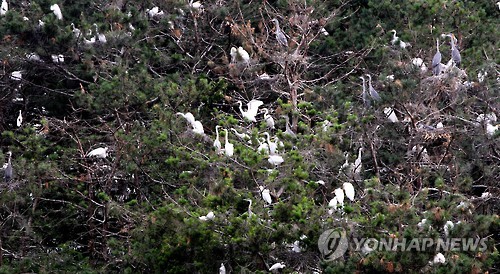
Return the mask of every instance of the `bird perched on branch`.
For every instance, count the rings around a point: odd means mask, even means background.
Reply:
[[[280,45],[287,47],[288,45],[288,43],[287,38],[285,34],[281,29],[279,25],[279,21],[275,18],[271,20],[271,21],[275,23],[275,29],[276,39]]]
[[[441,72],[441,62],[442,56],[439,50],[439,39],[436,39],[437,51],[434,56],[432,60],[432,71],[434,76],[436,76],[440,74]]]

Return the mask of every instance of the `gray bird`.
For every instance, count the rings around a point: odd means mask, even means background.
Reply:
[[[369,97],[368,99],[368,95],[366,91],[366,82],[365,78],[361,76],[360,78],[362,79],[363,83],[362,99],[364,104],[366,107],[370,107],[371,103]]]
[[[439,75],[441,72],[441,62],[442,56],[439,50],[439,39],[436,39],[437,43],[437,51],[433,58],[432,63],[432,71],[435,76]]]
[[[370,95],[374,100],[379,101],[381,100],[381,98],[376,90],[373,88],[372,83],[371,75],[367,74],[366,76],[370,77],[369,78],[369,91]]]
[[[271,21],[275,23],[275,28],[276,28],[275,32],[276,34],[276,38],[278,42],[278,43],[286,47],[288,46],[288,43],[287,38],[285,34],[281,29],[279,25],[279,23],[277,19],[275,18],[271,20]]]
[[[456,46],[457,41],[456,37],[452,34],[448,34],[445,36],[450,37],[451,43],[451,48],[452,60],[458,68],[461,62],[461,56],[459,51],[457,47]]]
[[[7,162],[5,167],[4,178],[6,183],[10,181],[12,178],[13,171],[11,161],[12,152],[10,150],[8,153],[7,151],[8,158],[8,162]]]

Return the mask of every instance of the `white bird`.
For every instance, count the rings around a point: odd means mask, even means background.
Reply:
[[[207,215],[203,216],[201,216],[198,218],[202,221],[205,221],[212,220],[216,217],[215,216],[213,212],[214,211],[210,211]]]
[[[294,241],[294,242],[291,247],[292,247],[292,252],[299,253],[302,251],[300,247],[300,242],[301,241],[298,240]]]
[[[280,262],[282,263],[277,263],[273,264],[269,270],[270,271],[278,270],[279,269],[283,269],[285,266],[284,262]]]
[[[488,122],[486,125],[486,131],[488,135],[493,136],[498,129],[499,131],[499,124],[495,125],[495,126]]]
[[[219,274],[226,274],[226,269],[223,263],[221,263],[221,265],[219,269]]]
[[[224,148],[225,153],[228,157],[232,157],[234,153],[234,145],[230,143],[229,144],[228,137],[228,133],[227,129],[224,129],[225,133],[225,150]]]
[[[323,180],[317,180],[319,181],[314,182],[319,185],[323,185],[324,187],[325,183]]]
[[[440,129],[444,127],[443,123],[442,122],[438,122],[436,125],[436,129]]]
[[[16,120],[17,127],[21,127],[23,121],[22,112],[23,111],[19,110],[19,116],[17,118],[17,122]]]
[[[188,112],[184,114],[184,113],[179,112],[177,113],[176,114],[176,115],[180,115],[184,118],[192,125],[194,125],[195,121],[195,119],[192,113]]]
[[[249,217],[253,215],[252,210],[251,212],[252,200],[250,199],[244,199],[244,200],[249,202],[248,211],[248,213]]]
[[[52,55],[51,56],[53,63],[64,63],[64,55],[61,54],[57,55],[54,54]]]
[[[265,132],[262,134],[266,135],[270,154],[272,155],[276,154],[278,145],[276,142],[271,142],[270,140],[270,136],[268,132]]]
[[[221,126],[217,125],[216,126],[215,128],[216,132],[216,138],[213,144],[213,145],[215,148],[217,153],[220,154],[221,154],[222,150],[221,151],[222,146],[219,138],[219,133],[218,128]]]
[[[76,38],[78,39],[81,35],[81,33],[80,29],[76,28],[74,24],[75,23],[71,23],[72,30],[73,34],[75,37]]]
[[[399,121],[396,115],[394,110],[390,107],[385,107],[383,111],[386,116],[391,122],[395,123]]]
[[[443,254],[441,253],[439,253],[435,255],[432,262],[429,263],[431,264],[443,264],[447,261],[446,260]]]
[[[237,102],[239,105],[239,109],[243,117],[248,120],[254,122],[256,122],[256,120],[255,116],[257,115],[259,106],[263,105],[263,102],[259,100],[252,99],[251,101],[247,103],[247,107],[248,107],[247,111],[243,111],[242,107],[242,103],[241,101],[237,101]]]
[[[450,236],[449,235],[450,230],[453,229],[454,225],[453,222],[449,221],[447,221],[444,226],[443,229],[446,237]]]
[[[350,201],[354,201],[355,191],[353,185],[351,183],[347,182],[348,183],[343,183],[343,187],[345,194],[345,195]]]
[[[236,136],[242,140],[250,140],[251,138],[248,134],[244,133],[239,133],[236,129],[232,128],[231,129],[235,134]]]
[[[277,166],[284,162],[284,160],[282,156],[278,155],[270,155],[268,161],[270,163],[276,166]]]
[[[286,47],[288,46],[288,43],[287,38],[285,34],[281,29],[279,25],[279,21],[275,18],[271,20],[271,21],[275,23],[275,29],[276,39],[278,42],[280,44]]]
[[[344,191],[340,188],[338,188],[334,190],[335,197],[337,198],[337,202],[342,206],[340,207],[343,207],[344,201]]]
[[[266,122],[267,127],[271,129],[273,129],[275,128],[275,124],[274,120],[272,116],[268,114],[269,110],[266,108],[262,109],[264,110],[264,118]]]
[[[231,62],[234,63],[243,63],[248,64],[249,60],[250,60],[250,56],[248,52],[240,46],[236,49],[237,48],[233,47],[232,46],[230,54],[232,58],[231,57]]]
[[[33,53],[26,54],[26,58],[31,61],[35,61],[40,62],[42,61],[39,55],[33,52]]]
[[[21,81],[22,79],[22,75],[21,71],[15,71],[11,73],[10,79],[18,81]]]
[[[146,9],[146,13],[148,14],[149,18],[153,18],[158,16],[162,16],[164,13],[164,12],[159,10],[159,7],[156,6],[151,9]]]
[[[199,121],[195,121],[192,125],[193,129],[192,129],[195,134],[204,135],[204,131],[202,123]]]
[[[269,148],[268,144],[267,144],[265,139],[261,138],[263,139],[257,139],[257,140],[259,143],[259,147],[257,148],[257,152],[263,154],[269,154]]]
[[[329,35],[328,31],[324,28],[321,28],[320,31],[322,34],[322,35],[327,36]]]
[[[2,2],[0,8],[0,16],[2,16],[6,14],[8,10],[8,4],[6,0],[2,0]]]
[[[269,204],[272,204],[272,199],[270,194],[270,190],[262,186],[259,186],[259,187],[263,200]]]
[[[393,37],[391,41],[391,44],[394,45],[396,44],[399,39],[399,38],[396,33],[397,33],[396,30],[392,29],[394,30],[389,31],[393,33]]]
[[[60,8],[58,4],[54,4],[50,6],[50,10],[52,10],[55,15],[56,16],[58,20],[63,20],[63,16]]]
[[[421,229],[422,229],[427,222],[427,218],[426,220],[425,218],[421,220],[417,225],[418,228]]]
[[[359,174],[361,172],[362,164],[362,147],[360,147],[358,151],[358,157],[356,159],[354,163],[354,172],[355,174]]]
[[[285,115],[286,124],[285,122],[286,129],[284,133],[285,134],[290,136],[294,138],[296,137],[296,135],[291,128],[291,126],[289,122],[289,119],[287,115]]]
[[[337,206],[338,202],[337,197],[332,198],[329,202],[328,207],[332,208],[330,209],[329,209],[328,213],[331,214],[334,212],[332,211],[337,209]]]
[[[45,24],[45,22],[41,21],[43,20],[38,20],[38,25],[41,29]]]
[[[95,31],[96,32],[95,36],[98,42],[103,43],[103,44],[107,42],[106,36],[104,34],[100,33],[99,32],[98,27],[96,23],[94,23]]]
[[[427,67],[422,58],[416,57],[418,58],[414,58],[410,61],[412,61],[412,65],[416,67],[420,68],[421,72],[425,72],[427,71]]]
[[[103,147],[105,148],[99,147],[101,148],[97,148],[89,152],[87,155],[89,157],[106,158],[108,154],[107,151],[108,151],[108,147]]]
[[[194,9],[198,10],[202,8],[203,6],[200,1],[197,1],[193,2],[192,0],[189,2],[189,6]]]

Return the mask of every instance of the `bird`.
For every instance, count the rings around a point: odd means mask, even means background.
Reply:
[[[198,217],[201,221],[205,221],[212,220],[216,217],[215,216],[213,212],[214,211],[210,211],[207,215]]]
[[[93,150],[88,153],[87,154],[88,157],[92,157],[103,158],[103,159],[107,157],[108,155],[108,147],[101,147]]]
[[[287,38],[285,34],[281,29],[279,25],[279,21],[275,18],[271,20],[275,25],[275,29],[276,39],[278,42],[280,44],[286,47],[288,46],[288,43]]]
[[[393,33],[393,37],[391,41],[391,44],[394,45],[396,44],[399,39],[399,38],[396,33],[396,30],[392,29],[394,30],[389,31]]]
[[[265,139],[261,138],[260,141],[258,138],[257,140],[259,144],[259,147],[257,148],[257,152],[263,154],[269,154],[269,148],[268,144],[267,144]]]
[[[204,135],[204,131],[202,123],[199,121],[195,121],[192,125],[193,129],[192,129],[195,134]]]
[[[75,37],[76,38],[78,39],[81,35],[81,33],[80,29],[76,28],[74,24],[75,23],[71,23],[72,30],[73,34]]]
[[[249,202],[248,209],[248,213],[249,217],[253,215],[253,212],[251,211],[252,201],[251,199],[244,199],[244,200]]]
[[[447,34],[446,37],[450,37],[451,42],[451,49],[452,59],[454,63],[458,68],[461,62],[461,56],[459,51],[456,45],[457,41],[456,37],[451,33],[452,34]]]
[[[156,6],[151,9],[146,9],[146,12],[151,19],[157,17],[157,16],[161,16],[165,13],[164,12],[159,10],[159,7]]]
[[[420,229],[422,229],[427,222],[427,219],[423,218],[425,219],[422,219],[418,224],[417,222],[417,227]]]
[[[16,125],[17,123],[17,127],[21,127],[23,121],[22,112],[23,111],[19,110],[19,114],[17,118]]]
[[[291,126],[289,122],[289,119],[287,115],[283,116],[285,117],[286,123],[285,122],[286,129],[284,133],[285,134],[290,136],[294,138],[296,137],[296,134],[292,131]]]
[[[447,261],[446,260],[443,254],[441,253],[439,253],[435,255],[432,262],[428,262],[432,265],[433,264],[443,264]]]
[[[244,133],[239,133],[236,129],[232,128],[231,129],[235,134],[236,136],[242,140],[249,140],[252,138],[249,135],[243,132]]]
[[[192,0],[189,2],[189,6],[194,9],[197,10],[201,9],[203,6],[200,1],[197,1],[193,2]]]
[[[10,79],[17,81],[21,81],[22,79],[22,75],[21,71],[13,71],[11,74]]]
[[[393,123],[395,123],[399,121],[395,113],[394,109],[390,107],[387,107],[383,109],[383,111],[387,118]]]
[[[450,230],[454,228],[454,226],[453,222],[449,221],[447,221],[444,226],[443,228],[445,236],[448,237],[449,235]]]
[[[219,274],[226,274],[226,269],[223,263],[221,263],[221,265],[219,269]]]
[[[340,188],[338,188],[334,190],[335,197],[337,198],[337,202],[342,206],[340,207],[343,207],[344,201],[344,191]]]
[[[354,201],[355,191],[353,185],[351,183],[347,182],[348,183],[343,183],[343,187],[345,194],[345,195],[350,201]]]
[[[282,263],[276,263],[272,265],[269,269],[269,271],[275,271],[273,270],[283,269],[285,266],[284,262],[280,262]]]
[[[359,174],[361,170],[362,166],[362,147],[360,147],[358,151],[358,156],[355,161],[354,164],[354,172],[355,174]]]
[[[359,78],[362,79],[363,82],[362,87],[363,89],[362,94],[362,98],[363,102],[366,107],[370,107],[371,103],[368,97],[368,95],[366,91],[366,81],[364,77],[362,76]]]
[[[31,61],[43,62],[40,57],[37,53],[33,52],[33,53],[26,54],[26,58]]]
[[[222,152],[221,147],[222,147],[221,143],[219,139],[219,133],[218,128],[221,126],[217,125],[216,126],[215,128],[216,132],[216,138],[213,144],[213,145],[215,148],[217,153],[220,154]]]
[[[272,155],[276,154],[278,145],[277,142],[271,142],[270,140],[270,136],[268,132],[265,132],[262,134],[266,135],[270,154]]]
[[[55,15],[56,16],[58,20],[63,20],[63,16],[60,8],[58,4],[54,4],[50,6],[50,10],[52,10]]]
[[[337,208],[337,206],[338,202],[337,197],[333,197],[329,202],[328,207],[330,207],[330,210],[329,208],[328,212],[330,215],[333,214],[334,210],[338,209]]]
[[[266,122],[266,124],[269,129],[273,129],[275,128],[275,124],[274,120],[272,116],[268,114],[269,112],[270,111],[266,108],[263,108],[264,114],[264,118]]]
[[[439,39],[436,39],[437,51],[434,56],[432,60],[432,71],[434,76],[436,76],[440,74],[441,72],[441,62],[442,56],[439,50]]]
[[[241,63],[248,64],[250,59],[250,56],[247,51],[240,46],[240,47],[237,48],[233,47],[232,46],[230,54],[231,56],[231,62],[234,63]]]
[[[242,107],[242,103],[241,101],[237,101],[237,102],[239,105],[239,109],[243,117],[248,120],[254,122],[256,122],[256,120],[255,116],[257,115],[259,106],[263,105],[263,102],[259,100],[252,99],[251,101],[247,103],[247,111],[243,111]]]
[[[265,202],[269,204],[272,204],[272,199],[270,194],[270,190],[262,186],[259,186],[259,187],[261,194],[262,197]]]
[[[416,57],[418,58],[414,58],[410,61],[412,61],[412,65],[414,65],[416,67],[420,68],[421,72],[425,72],[427,71],[427,67],[424,62],[422,58]]]
[[[176,115],[180,115],[184,118],[192,125],[195,123],[195,119],[192,113],[189,112],[185,113],[177,112]]]
[[[98,27],[96,23],[94,23],[93,26],[95,27],[95,31],[96,33],[94,37],[96,37],[97,41],[98,41],[103,44],[107,42],[106,36],[104,34],[100,33],[99,32]]]
[[[381,99],[377,91],[373,88],[372,83],[372,79],[370,74],[366,74],[367,77],[368,75],[369,81],[369,85],[368,83],[369,89],[369,93],[372,98],[377,101],[381,100]]]
[[[4,179],[6,183],[10,181],[12,179],[13,171],[11,160],[12,152],[10,151],[7,152],[8,158],[8,160],[5,167],[4,175]]]
[[[6,14],[8,10],[8,4],[6,0],[2,0],[2,2],[0,8],[0,16],[2,16]]]
[[[51,56],[53,63],[64,63],[64,55],[60,54],[58,55],[52,54]]]
[[[225,153],[228,157],[232,157],[234,153],[234,145],[230,143],[229,144],[228,137],[228,133],[227,129],[224,129],[225,133],[225,145],[224,149]]]
[[[269,157],[268,162],[272,164],[276,167],[282,163],[284,162],[284,160],[282,156],[278,155],[269,155]]]

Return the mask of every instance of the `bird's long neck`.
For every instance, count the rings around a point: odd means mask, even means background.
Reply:
[[[266,135],[268,144],[272,143],[270,141],[270,137],[268,133],[266,131],[265,134]]]
[[[238,101],[239,107],[240,112],[243,113],[244,113],[243,109],[242,108],[242,102],[240,101]]]
[[[216,139],[220,139],[219,138],[218,126],[217,125],[215,129],[216,131]]]
[[[436,42],[437,48],[438,53],[439,51],[439,39],[437,39]]]
[[[226,144],[230,143],[228,141],[228,133],[227,129],[223,130],[225,131],[225,144]]]

